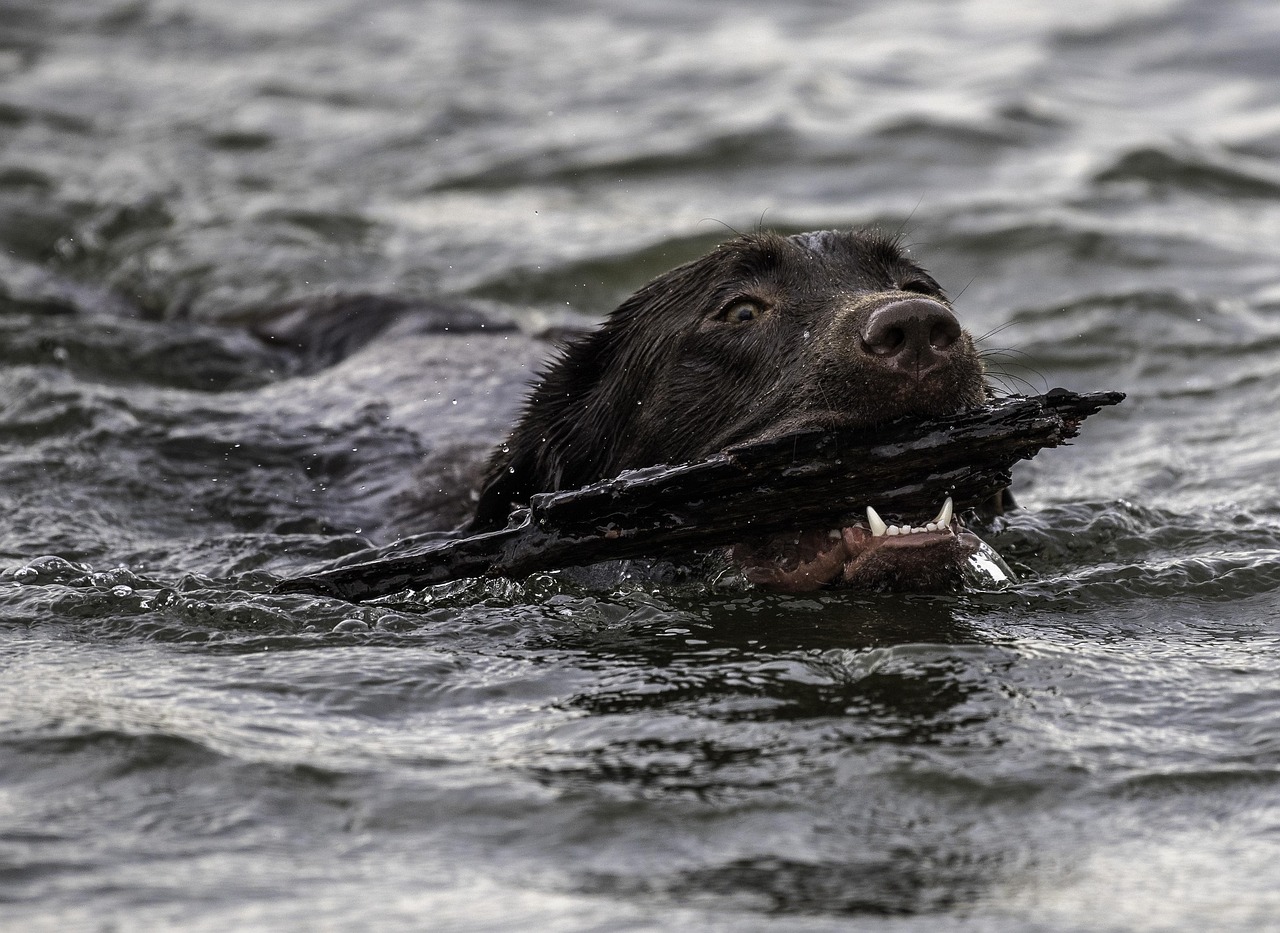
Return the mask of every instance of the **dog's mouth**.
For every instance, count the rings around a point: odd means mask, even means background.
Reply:
[[[734,546],[730,554],[750,582],[782,591],[803,592],[831,586],[870,590],[936,591],[952,589],[963,583],[965,564],[984,551],[994,554],[977,535],[968,530],[954,513],[953,500],[948,497],[934,518],[919,525],[886,523],[872,506],[867,508],[867,522],[831,529],[812,529]]]

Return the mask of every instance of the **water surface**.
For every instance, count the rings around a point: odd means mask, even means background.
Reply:
[[[1274,422],[1280,402],[1280,12],[1263,0],[1040,3],[600,3],[108,0],[0,0],[0,764],[0,926],[16,929],[1263,930],[1280,917],[1280,442]],[[901,232],[988,350],[993,380],[1015,391],[1124,389],[1129,400],[1089,421],[1079,442],[1018,467],[1020,504],[989,538],[1021,576],[1015,587],[945,596],[789,596],[625,578],[592,587],[545,574],[520,583],[467,581],[362,607],[268,592],[280,577],[400,534],[456,496],[450,466],[499,440],[546,345],[530,335],[595,319],[641,283],[738,230],[870,226]],[[275,307],[373,294],[368,330],[295,351],[252,335],[283,324]]]

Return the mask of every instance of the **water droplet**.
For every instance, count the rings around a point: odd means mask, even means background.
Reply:
[[[75,585],[83,582],[92,571],[91,564],[71,561],[55,555],[47,555],[31,559],[26,566],[13,571],[12,577],[20,583],[66,583]]]
[[[399,632],[408,632],[416,630],[417,626],[412,622],[403,618],[391,615],[387,615],[378,620],[375,627],[378,631]]]
[[[153,597],[143,603],[143,608],[152,609],[158,609],[167,607],[176,603],[179,598],[175,590],[167,587],[157,591]]]

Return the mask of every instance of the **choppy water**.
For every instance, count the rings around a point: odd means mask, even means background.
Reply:
[[[647,3],[103,0],[0,0],[0,886],[3,929],[866,930],[1259,930],[1280,928],[1280,665],[1280,9],[1268,1]],[[1090,420],[1079,442],[1019,468],[1021,505],[991,540],[1023,577],[1011,590],[947,597],[795,597],[639,583],[587,590],[544,575],[521,584],[469,582],[364,608],[267,592],[279,576],[413,527],[412,490],[432,486],[450,460],[498,439],[539,348],[514,332],[443,333],[428,307],[342,351],[294,354],[248,335],[269,305],[348,292],[504,309],[528,331],[606,309],[648,277],[761,220],[782,231],[839,226],[899,227],[958,304],[1000,371],[1035,388],[1124,389],[1129,401]]]

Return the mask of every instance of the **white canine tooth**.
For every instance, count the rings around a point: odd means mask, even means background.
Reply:
[[[873,536],[883,536],[887,533],[887,528],[886,524],[872,507],[867,506],[867,518],[870,529]]]
[[[938,514],[932,522],[941,530],[949,526],[952,520],[954,507],[952,498],[949,495],[945,500]]]
[[[833,541],[840,539],[842,535],[840,529],[833,529],[828,532],[828,538]]]

